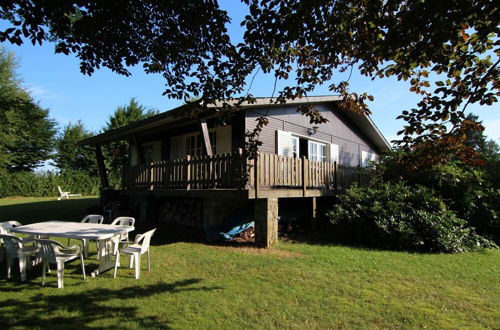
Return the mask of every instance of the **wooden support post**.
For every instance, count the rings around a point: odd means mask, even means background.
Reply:
[[[268,248],[277,243],[278,237],[278,198],[269,198],[267,199],[255,199],[255,242],[257,247]]]
[[[207,123],[205,119],[200,119],[201,135],[205,151],[208,156],[212,156],[213,154],[211,145],[210,138],[208,130]]]
[[[186,190],[190,190],[191,186],[190,182],[191,180],[191,156],[189,155],[187,155],[185,160],[184,163],[184,169],[185,173],[184,178]]]
[[[302,182],[303,196],[305,197],[307,192],[308,178],[308,174],[309,170],[308,161],[306,157],[304,155],[302,158]]]
[[[109,182],[104,162],[104,160],[101,147],[100,145],[97,145],[95,150],[96,154],[96,158],[98,166],[101,182],[102,188],[108,188],[109,186]]]

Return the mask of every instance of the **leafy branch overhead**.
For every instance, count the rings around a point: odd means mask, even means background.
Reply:
[[[464,110],[471,104],[492,105],[499,95],[499,10],[496,1],[479,0],[433,1],[352,0],[320,1],[278,0],[243,0],[250,11],[241,23],[245,31],[240,44],[231,40],[226,29],[231,17],[213,0],[197,0],[180,2],[154,1],[72,1],[56,2],[19,0],[1,2],[0,18],[9,20],[11,24],[0,32],[0,40],[20,44],[27,38],[35,44],[51,40],[56,42],[56,52],[76,55],[81,61],[81,72],[89,74],[103,65],[120,74],[129,75],[128,67],[141,64],[146,72],[163,74],[166,82],[165,95],[171,98],[184,99],[199,98],[199,105],[213,104],[218,100],[234,99],[252,101],[252,95],[246,89],[246,79],[256,72],[272,73],[278,79],[286,80],[286,86],[276,93],[276,102],[283,102],[287,99],[308,96],[319,84],[328,84],[331,91],[345,97],[344,107],[351,111],[368,112],[367,103],[372,97],[363,92],[355,93],[349,88],[349,79],[338,79],[339,73],[350,72],[355,68],[364,75],[375,79],[394,76],[409,83],[410,90],[422,98],[415,108],[403,111],[400,118],[406,121],[399,144],[405,148],[438,143],[459,146],[466,126]],[[313,108],[299,110],[310,118],[311,122],[321,122],[322,118]]]

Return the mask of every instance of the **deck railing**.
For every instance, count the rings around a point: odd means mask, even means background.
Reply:
[[[372,173],[363,168],[327,162],[312,161],[305,158],[292,158],[266,153],[260,153],[257,161],[246,159],[241,152],[209,156],[188,157],[169,161],[158,161],[147,164],[127,166],[124,169],[124,188],[129,189],[145,189],[149,190],[170,189],[181,189],[185,190],[230,188],[237,189],[278,189],[283,188],[344,190],[355,181],[361,184],[367,184],[370,180]]]

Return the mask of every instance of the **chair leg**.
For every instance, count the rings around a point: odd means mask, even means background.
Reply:
[[[89,241],[85,239],[80,240],[82,241],[82,246],[83,254],[85,258],[88,258],[89,248]]]
[[[11,276],[11,270],[13,263],[13,258],[9,255],[7,255],[7,278],[8,280]]]
[[[139,279],[140,273],[140,253],[136,253],[134,254],[135,264],[135,279]]]
[[[45,283],[46,271],[47,266],[47,262],[45,261],[43,261],[42,270],[42,284],[44,287]]]
[[[86,280],[86,275],[84,263],[84,258],[82,253],[80,253],[80,257],[81,263],[82,272],[84,280]]]
[[[26,257],[22,256],[24,257],[19,257],[19,268],[21,277],[21,281],[26,281],[26,268],[27,266]]]
[[[148,271],[150,271],[150,254],[149,249],[146,251],[147,255],[147,263]]]
[[[60,261],[57,261],[57,274],[58,288],[63,288],[64,286],[64,262]]]
[[[99,245],[99,241],[97,240],[95,241],[96,245],[97,257],[96,257],[98,261],[100,257],[100,255],[99,251],[100,251]]]
[[[134,255],[130,255],[129,260],[129,268],[133,268],[134,264]]]
[[[113,278],[116,278],[117,270],[119,262],[120,255],[119,251],[116,255],[115,263],[114,268],[114,273]]]

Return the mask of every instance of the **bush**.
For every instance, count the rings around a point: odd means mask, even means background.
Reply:
[[[472,228],[466,226],[466,222],[462,219],[458,218],[432,190],[421,186],[410,187],[402,182],[391,184],[377,182],[370,187],[361,187],[353,186],[340,196],[338,201],[327,214],[331,222],[340,230],[352,235],[352,239],[364,245],[403,250],[425,252],[462,252],[479,248],[495,246],[492,242],[476,234]]]
[[[390,182],[398,182],[402,181],[412,186],[420,185],[432,189],[458,217],[464,219],[470,227],[475,228],[478,234],[491,238],[500,244],[500,187],[496,186],[484,168],[469,166],[457,161],[442,165],[416,169],[412,170],[398,163],[402,155],[401,151],[386,154],[377,165],[377,170],[381,179]]]
[[[90,176],[81,172],[72,171],[59,174],[48,172],[39,173],[31,172],[4,173],[0,174],[0,197],[17,196],[42,197],[59,196],[57,186],[59,186],[65,191],[69,191],[73,193],[79,193],[85,195],[98,195],[100,184],[98,177]]]

